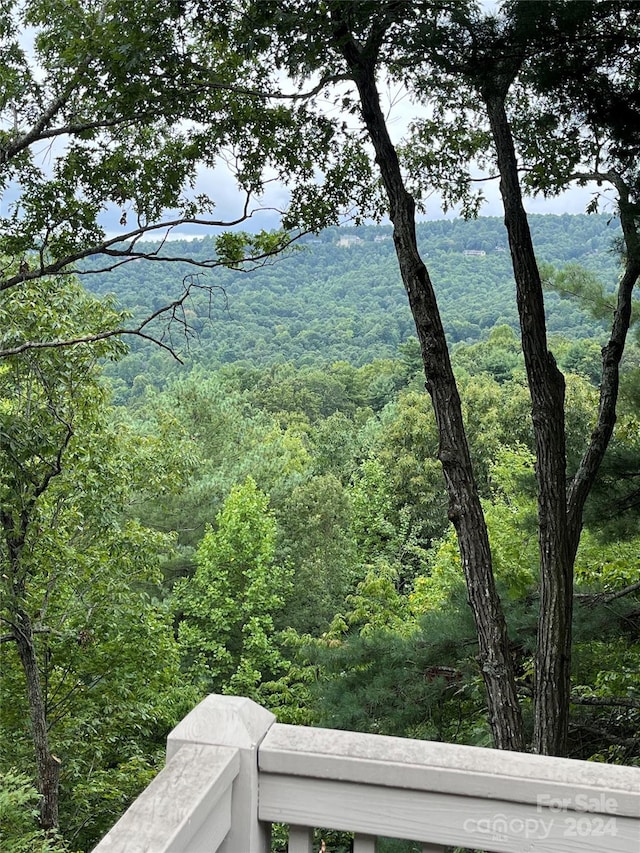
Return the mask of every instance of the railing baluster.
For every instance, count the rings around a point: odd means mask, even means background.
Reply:
[[[297,826],[290,826],[289,830],[288,849],[288,853],[313,853],[312,849],[313,845],[313,829],[307,827]]]
[[[428,843],[423,843],[422,848],[422,853],[445,853],[446,849],[445,846]]]
[[[356,834],[354,838],[353,853],[375,853],[375,844],[376,840],[375,836],[360,834]]]

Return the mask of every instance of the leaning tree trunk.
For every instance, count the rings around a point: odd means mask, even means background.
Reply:
[[[39,793],[41,794],[40,813],[40,825],[47,831],[58,827],[59,782],[60,760],[52,754],[49,743],[46,710],[35,647],[33,629],[29,615],[20,606],[14,614],[15,622],[14,634],[18,653],[25,676],[26,682],[33,741],[35,753]]]
[[[439,453],[449,497],[449,517],[456,530],[469,598],[477,630],[480,664],[486,689],[490,723],[496,748],[520,751],[524,749],[523,728],[505,620],[494,579],[488,535],[475,480],[462,416],[461,405],[433,287],[418,250],[415,229],[415,202],[404,186],[397,155],[387,131],[375,79],[375,60],[365,57],[345,26],[338,22],[335,34],[359,93],[363,118],[375,150],[376,158],[388,196],[398,262],[419,337],[426,377],[426,386],[432,400],[439,437]]]
[[[5,598],[5,610],[9,611],[12,635],[25,678],[36,765],[37,784],[40,795],[40,825],[44,830],[57,829],[58,822],[60,760],[51,753],[48,732],[46,704],[43,692],[36,650],[32,620],[26,608],[26,594],[22,555],[26,539],[29,515],[28,509],[24,508],[17,526],[13,514],[0,508],[0,528],[3,532],[8,559],[9,585],[12,593]]]
[[[571,547],[567,517],[564,398],[565,388],[564,378],[548,348],[542,285],[536,261],[526,213],[523,206],[514,144],[504,105],[504,93],[485,90],[484,97],[495,145],[500,175],[500,184],[515,280],[523,350],[531,398],[533,427],[535,440],[540,562],[540,603],[534,685],[534,751],[551,755],[566,755],[569,718],[574,551]]]
[[[619,387],[619,366],[624,350],[631,319],[633,291],[640,277],[640,239],[637,222],[637,205],[630,200],[629,188],[617,172],[610,172],[603,175],[592,176],[611,181],[618,193],[618,208],[625,247],[625,267],[618,286],[617,301],[609,339],[602,351],[602,374],[597,422],[588,445],[569,488],[567,499],[570,543],[574,558],[578,547],[582,525],[583,509],[612,436],[616,420],[616,410]]]

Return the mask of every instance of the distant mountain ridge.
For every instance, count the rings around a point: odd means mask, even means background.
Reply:
[[[413,324],[397,267],[391,226],[368,225],[349,228],[332,228],[302,239],[295,251],[253,272],[240,272],[221,268],[208,272],[202,283],[221,287],[211,306],[203,293],[193,298],[187,307],[189,321],[199,335],[188,354],[189,361],[215,367],[240,360],[260,364],[288,361],[299,364],[345,360],[357,365],[396,354],[398,345],[414,334]],[[495,324],[518,325],[506,232],[500,217],[485,217],[470,221],[441,219],[418,224],[418,236],[438,297],[445,328],[451,342],[480,340]],[[580,264],[600,276],[609,290],[616,287],[618,261],[612,248],[619,233],[616,222],[605,215],[533,215],[530,219],[538,259],[559,266],[569,263]],[[86,276],[85,285],[96,293],[114,292],[121,304],[138,314],[154,310],[180,293],[183,276],[197,270],[180,264],[138,261],[106,274]],[[573,304],[550,293],[547,298],[549,332],[572,338],[595,337],[600,327]],[[168,250],[175,256],[212,257],[214,246],[212,237],[171,242]]]

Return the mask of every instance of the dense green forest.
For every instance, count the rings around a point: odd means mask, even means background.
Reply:
[[[221,268],[201,273],[201,284],[216,288],[213,293],[196,290],[184,307],[192,336],[185,342],[182,328],[174,322],[171,340],[185,362],[215,368],[242,360],[255,365],[290,362],[300,366],[340,360],[359,366],[379,357],[394,357],[400,344],[416,333],[401,282],[389,226],[367,226],[327,229],[316,236],[302,238],[290,253],[247,273]],[[479,341],[494,325],[507,324],[517,329],[513,276],[504,225],[498,217],[484,217],[477,220],[440,220],[420,223],[417,232],[436,282],[443,319],[450,343]],[[532,216],[532,228],[539,261],[557,266],[575,263],[601,277],[611,293],[615,287],[618,263],[614,247],[620,235],[618,222],[603,214],[568,216]],[[136,317],[169,303],[181,290],[183,277],[198,275],[197,266],[139,260],[107,273],[83,276],[83,284],[97,294],[111,293]],[[132,353],[108,372],[124,381],[121,392],[126,395],[139,375],[142,386],[152,377],[157,385],[179,369],[166,354],[151,352],[138,341]],[[603,328],[574,302],[549,292],[547,307],[549,332],[573,339],[597,337]],[[167,253],[201,262],[215,254],[214,237],[199,240],[170,242]],[[485,252],[477,256],[464,252]]]
[[[640,6],[635,0],[535,0],[412,2],[393,0],[184,0],[173,2],[5,0],[0,7],[0,848],[5,853],[88,853],[162,766],[167,732],[211,691],[252,697],[284,721],[640,766],[640,487],[640,349],[634,294],[640,280],[640,104],[638,99]],[[591,194],[586,216],[529,216],[526,197],[557,197],[577,186]],[[486,180],[496,181],[504,218],[478,218]],[[422,221],[434,196],[454,218]],[[331,836],[330,853],[346,853],[350,841]],[[274,833],[273,853],[285,850],[285,827]],[[252,227],[267,212],[272,231]],[[402,841],[378,853],[408,853]]]
[[[57,351],[2,369],[4,434],[20,435],[21,459],[48,433],[55,454],[56,430],[75,422],[64,478],[53,481],[36,513],[41,534],[30,550],[31,596],[54,629],[40,640],[52,740],[61,764],[61,821],[72,849],[89,850],[159,765],[166,731],[201,697],[212,690],[251,696],[288,721],[484,745],[492,743],[476,666],[476,643],[454,538],[450,530],[434,420],[424,388],[418,343],[408,332],[366,351],[370,359],[336,359],[330,318],[340,305],[326,315],[328,345],[287,362],[274,344],[251,359],[246,354],[257,316],[242,317],[241,305],[252,301],[244,292],[234,311],[244,357],[212,368],[211,342],[229,333],[224,316],[207,318],[208,334],[190,342],[189,363],[162,374],[165,355],[148,348],[127,354],[121,344],[106,344],[99,366],[94,353]],[[576,569],[579,606],[575,614],[574,699],[570,756],[638,763],[638,708],[605,704],[637,696],[638,615],[636,599],[615,594],[636,580],[640,533],[634,476],[640,457],[638,422],[638,349],[630,349],[617,435],[591,501]],[[537,604],[535,491],[529,406],[518,337],[503,323],[452,350],[494,550],[497,575],[507,609],[520,690],[529,694]],[[573,302],[567,312],[567,335],[554,338],[557,357],[568,374],[568,464],[575,466],[591,426],[600,344],[579,334],[592,320]],[[315,276],[329,258],[353,265],[354,290],[365,271],[380,267],[381,242],[342,248],[336,242],[350,230],[322,236],[325,241],[264,271],[272,285],[259,300],[265,339],[281,320],[273,293],[290,294],[292,263],[307,264]],[[23,676],[3,644],[3,680],[17,698],[1,710],[4,767],[28,767],[30,740],[21,734],[26,713]],[[467,280],[466,302],[498,317],[466,276],[470,264],[492,264],[495,257],[450,253],[452,269],[458,263],[458,285],[442,288],[455,294]],[[110,310],[65,284],[58,299],[78,307],[67,319],[69,333],[81,314]],[[336,293],[356,316],[350,274],[342,272],[337,281],[326,275],[324,293]],[[37,463],[14,462],[15,475],[26,489],[44,475]],[[567,232],[583,246],[593,219],[562,217]],[[18,776],[8,814],[23,801],[27,776]],[[14,325],[25,324],[24,307],[14,303],[4,309]],[[126,385],[132,359],[154,364]],[[131,276],[126,299],[149,285]],[[596,218],[599,245],[606,245],[606,222]],[[60,408],[50,413],[46,399],[54,386]],[[451,223],[425,223],[424,228],[452,232]],[[37,422],[28,401],[43,399]],[[12,501],[10,482],[5,482],[5,506]],[[486,229],[483,220],[462,232]],[[19,380],[23,395],[9,393]]]

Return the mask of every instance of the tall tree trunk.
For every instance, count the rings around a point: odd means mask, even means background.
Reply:
[[[602,176],[613,184],[618,193],[618,207],[625,246],[625,267],[618,286],[617,302],[609,339],[602,351],[602,374],[598,418],[589,443],[569,488],[567,504],[570,544],[574,558],[578,547],[582,527],[583,509],[612,436],[616,420],[616,410],[619,387],[619,366],[624,350],[631,319],[633,290],[640,276],[640,237],[637,224],[637,205],[631,202],[628,186],[617,173],[610,172]]]
[[[526,213],[523,206],[514,144],[504,105],[504,92],[491,90],[483,92],[495,145],[500,175],[500,184],[515,280],[523,350],[531,399],[536,455],[540,564],[540,605],[534,687],[534,751],[551,755],[566,755],[569,718],[574,551],[570,545],[567,518],[564,398],[565,388],[564,378],[548,348],[542,285],[536,261]]]
[[[25,604],[26,597],[25,580],[22,558],[33,501],[24,506],[17,522],[11,512],[0,509],[0,528],[4,535],[11,581],[11,594],[5,605],[11,616],[12,634],[25,677],[35,757],[38,790],[41,796],[40,809],[40,824],[44,830],[57,829],[58,822],[60,760],[52,754],[49,743],[46,708],[35,645],[33,625]]]
[[[14,635],[18,653],[25,675],[38,781],[38,789],[41,795],[40,814],[40,823],[43,829],[48,830],[56,828],[58,823],[59,782],[60,760],[52,754],[49,742],[44,695],[43,694],[31,620],[28,614],[22,607],[17,607],[14,616]]]
[[[375,150],[376,158],[388,196],[397,257],[421,345],[427,388],[432,400],[439,437],[439,453],[449,497],[449,517],[456,530],[469,598],[475,621],[479,645],[480,665],[486,689],[490,723],[496,748],[520,751],[524,749],[523,728],[505,619],[495,585],[488,535],[475,480],[464,427],[460,401],[433,287],[427,270],[418,251],[415,227],[415,202],[404,186],[397,155],[387,131],[375,79],[375,60],[365,56],[339,17],[339,13],[334,13],[335,35],[359,92],[363,118]]]

